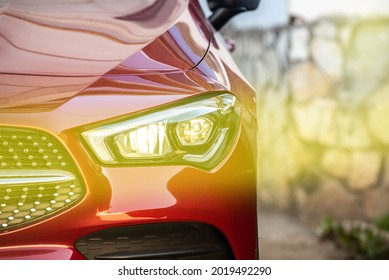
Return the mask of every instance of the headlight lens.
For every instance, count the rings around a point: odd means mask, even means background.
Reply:
[[[148,125],[133,129],[115,136],[114,141],[118,148],[118,150],[121,156],[126,159],[140,158],[155,157],[159,157],[165,155],[170,149],[170,145],[167,139],[166,134],[166,123],[160,123]]]
[[[128,165],[179,164],[192,165],[206,169],[212,169],[225,158],[234,144],[239,130],[241,105],[235,96],[226,93],[200,99],[176,106],[171,106],[154,111],[149,111],[125,120],[95,128],[82,133],[83,138],[101,163],[108,165]]]
[[[195,118],[187,121],[181,122],[177,127],[177,135],[179,140],[182,145],[187,146],[192,146],[204,144],[209,138],[212,130],[213,125],[212,121],[204,117]]]

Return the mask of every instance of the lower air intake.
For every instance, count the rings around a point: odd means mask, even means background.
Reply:
[[[7,127],[0,127],[0,232],[40,220],[65,210],[83,197],[84,189],[80,175],[70,156],[59,141],[49,134],[34,129]]]
[[[93,233],[78,240],[75,244],[76,249],[87,259],[104,259],[119,260],[142,259],[233,259],[233,255],[228,244],[222,235],[215,229],[207,225],[195,223],[162,223],[156,224],[132,226],[111,228]]]

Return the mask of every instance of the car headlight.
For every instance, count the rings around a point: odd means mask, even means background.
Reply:
[[[82,133],[83,138],[101,163],[107,165],[164,165],[168,164],[191,165],[205,169],[212,169],[224,159],[234,145],[240,126],[240,103],[234,95],[226,93],[188,101],[183,104],[158,109],[141,113],[124,120],[92,129]]]

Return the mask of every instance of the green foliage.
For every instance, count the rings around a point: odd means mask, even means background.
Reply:
[[[387,231],[389,232],[389,212],[388,214],[382,217],[377,217],[379,218],[374,219],[374,223],[378,228],[382,230]]]
[[[318,231],[319,236],[324,240],[331,240],[335,242],[337,246],[348,251],[350,254],[350,258],[357,259],[379,260],[380,259],[389,259],[389,245],[388,240],[384,238],[384,233],[373,228],[367,227],[360,224],[355,224],[349,227],[346,227],[329,216],[323,219]],[[376,222],[380,225],[379,228],[385,230],[389,224],[389,215],[384,219],[378,219]]]

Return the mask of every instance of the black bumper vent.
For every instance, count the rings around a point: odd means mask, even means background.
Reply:
[[[87,259],[110,259],[115,260],[146,259],[233,259],[233,255],[228,244],[222,235],[215,229],[207,225],[195,223],[161,223],[156,224],[111,228],[93,233],[78,240],[75,244],[76,249]]]

